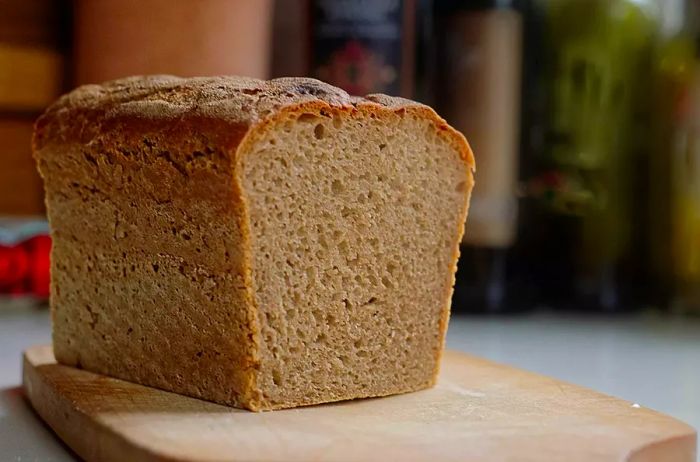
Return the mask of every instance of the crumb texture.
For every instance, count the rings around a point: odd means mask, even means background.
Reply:
[[[462,221],[468,180],[460,154],[438,134],[432,121],[414,113],[378,117],[368,110],[348,114],[336,111],[322,115],[306,113],[282,121],[268,132],[243,159],[240,173],[249,204],[253,254],[253,287],[260,315],[263,336],[259,385],[269,408],[366,396],[378,396],[424,388],[432,384],[443,339],[440,324],[451,294],[457,235]]]
[[[429,108],[406,100],[379,95],[358,98],[316,80],[288,78],[269,81],[232,77],[184,79],[155,75],[81,87],[57,101],[37,122],[34,138],[35,157],[45,182],[47,208],[53,237],[51,306],[55,355],[63,363],[215,402],[257,410],[287,407],[417,390],[433,384],[443,344],[457,256],[471,186],[473,162],[467,142]]]

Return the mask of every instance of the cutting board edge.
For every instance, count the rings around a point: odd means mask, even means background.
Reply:
[[[53,351],[51,345],[36,345],[26,349],[23,354],[23,389],[33,408],[61,440],[67,444],[74,452],[87,461],[97,460],[106,462],[128,460],[136,462],[199,462],[191,459],[183,459],[155,452],[148,448],[136,445],[102,422],[95,422],[74,403],[62,396],[40,371],[40,366],[57,364],[53,356]],[[697,431],[690,425],[676,418],[652,409],[646,409],[676,426],[676,433],[631,449],[624,461],[629,462],[654,462],[659,460],[660,455],[666,460],[695,462],[697,454]],[[442,358],[453,357],[470,358],[485,364],[506,368],[529,375],[543,377],[542,375],[453,350],[446,350],[446,355]],[[101,443],[94,446],[87,443],[94,438]],[[63,421],[70,421],[71,425],[62,425]],[[667,459],[669,453],[673,455],[673,459]],[[65,429],[73,429],[72,433]],[[603,394],[590,390],[597,394]]]
[[[39,366],[56,363],[42,360],[38,364],[34,364],[30,357],[37,353],[42,356],[53,353],[50,345],[36,345],[25,349],[22,358],[22,388],[33,409],[61,440],[76,454],[86,461],[119,462],[126,460],[137,462],[190,462],[185,460],[167,457],[135,444],[100,422],[95,425],[93,419],[63,396],[40,374]],[[94,439],[101,443],[93,446],[88,442]],[[112,457],[113,453],[120,456]]]

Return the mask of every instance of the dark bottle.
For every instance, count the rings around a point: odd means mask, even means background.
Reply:
[[[455,312],[500,312],[520,309],[524,306],[513,291],[513,251],[517,235],[517,190],[519,163],[521,88],[521,62],[523,46],[523,17],[513,2],[495,1],[440,1],[436,3],[436,21],[438,68],[436,91],[438,112],[467,137],[477,160],[476,185],[472,195],[466,231],[463,241],[452,306]]]
[[[310,75],[342,88],[354,95],[364,95],[374,93],[382,93],[412,98],[416,97],[416,60],[420,42],[417,38],[417,26],[426,24],[420,11],[425,11],[426,1],[410,0],[311,0],[310,5],[311,18],[310,23],[311,38]],[[420,54],[421,59],[427,59],[424,54]]]
[[[625,0],[562,0],[547,3],[547,28],[549,57],[547,71],[548,126],[543,150],[534,161],[535,167],[527,183],[527,219],[531,224],[528,247],[537,255],[534,273],[546,304],[600,311],[617,311],[634,308],[642,301],[643,284],[639,270],[643,265],[646,234],[643,224],[646,195],[643,182],[649,136],[650,51],[655,28],[653,17],[636,2]]]

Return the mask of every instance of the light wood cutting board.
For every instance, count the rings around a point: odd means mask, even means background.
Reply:
[[[37,412],[74,451],[88,461],[388,461],[632,461],[695,461],[696,433],[690,426],[651,410],[580,387],[455,352],[446,352],[438,385],[430,390],[386,398],[361,400],[289,410],[260,413],[237,410],[56,364],[50,346],[38,346],[25,351],[23,377],[25,392]]]

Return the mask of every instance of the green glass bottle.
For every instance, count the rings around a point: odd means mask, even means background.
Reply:
[[[634,307],[641,284],[637,249],[642,248],[646,238],[641,226],[643,214],[638,202],[642,196],[645,150],[647,145],[651,50],[655,29],[655,19],[640,1],[620,0],[556,0],[547,3],[547,33],[551,51],[548,70],[549,125],[542,154],[537,161],[536,173],[528,183],[527,191],[542,229],[537,245],[541,252],[543,272],[538,283],[548,289],[546,303],[577,306],[589,310],[613,311]]]

